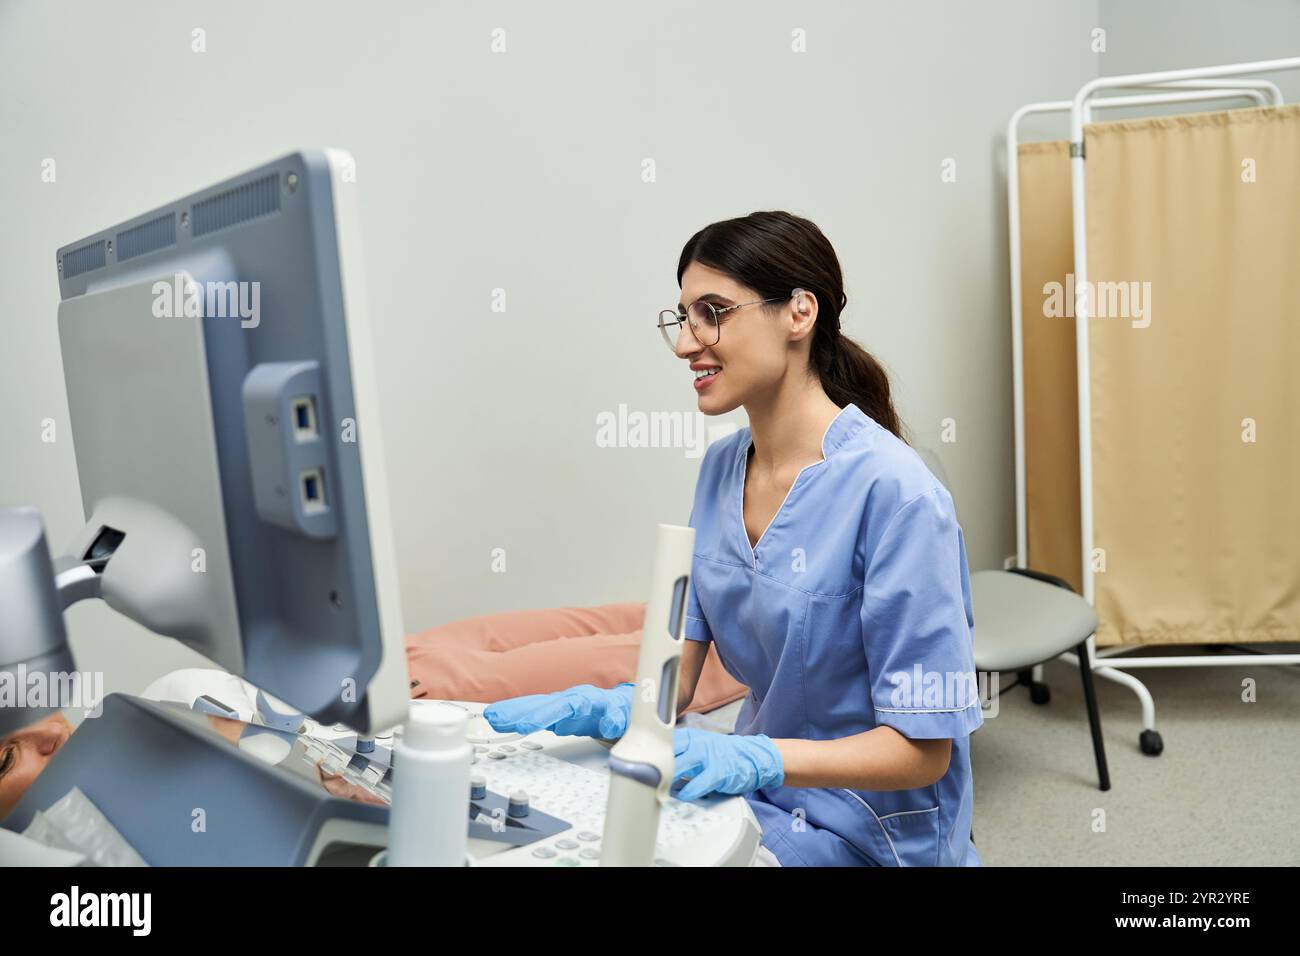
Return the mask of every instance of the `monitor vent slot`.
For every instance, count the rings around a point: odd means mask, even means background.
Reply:
[[[67,279],[95,269],[103,268],[106,263],[106,240],[102,239],[64,254],[63,259],[63,277]]]
[[[210,198],[194,204],[192,212],[193,235],[197,237],[252,220],[277,213],[280,208],[279,173],[273,173],[259,179],[244,184]]]
[[[174,212],[165,215],[120,232],[117,237],[117,258],[119,262],[162,249],[176,244],[176,220]]]

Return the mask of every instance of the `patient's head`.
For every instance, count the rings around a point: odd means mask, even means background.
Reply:
[[[8,815],[37,777],[73,732],[73,727],[61,714],[57,712],[0,740],[0,820]]]
[[[711,224],[693,235],[681,252],[676,276],[681,290],[678,314],[691,320],[669,325],[669,336],[676,339],[675,353],[696,369],[719,368],[716,376],[697,379],[698,410],[707,415],[721,415],[743,405],[748,409],[766,407],[793,382],[821,388],[836,406],[855,404],[874,420],[901,438],[901,425],[893,407],[887,373],[873,357],[840,331],[841,315],[847,304],[840,262],[830,242],[813,222],[786,212],[766,211]]]

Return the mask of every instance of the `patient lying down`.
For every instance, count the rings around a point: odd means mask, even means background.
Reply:
[[[644,603],[624,603],[585,608],[562,608],[510,612],[459,621],[406,637],[406,648],[412,698],[493,702],[511,697],[558,691],[582,682],[609,688],[634,678],[645,608]],[[204,712],[211,727],[228,741],[257,753],[249,728],[284,725],[276,719],[294,711],[240,678],[215,669],[187,669],[168,674],[151,684],[141,696]],[[6,817],[75,730],[61,713],[56,713],[0,740],[0,819]],[[689,713],[707,712],[743,697],[747,690],[728,675],[711,646]],[[374,791],[328,769],[323,761],[316,766],[322,787],[336,796],[372,803],[386,802]],[[305,740],[320,741],[319,749],[351,745],[356,736],[342,727],[325,727],[305,717],[296,733]],[[286,755],[272,749],[257,754],[275,764]]]

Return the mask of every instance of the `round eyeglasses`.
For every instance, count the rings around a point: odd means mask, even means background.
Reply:
[[[787,296],[754,301],[721,308],[703,300],[697,300],[689,305],[685,313],[675,310],[664,310],[660,312],[658,326],[661,334],[668,347],[676,354],[678,340],[684,324],[689,323],[692,334],[701,346],[709,347],[717,344],[720,339],[720,329],[722,318],[726,314],[745,307],[783,301],[801,293],[803,289],[795,289]]]

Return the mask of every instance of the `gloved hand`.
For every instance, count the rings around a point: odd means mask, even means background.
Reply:
[[[784,778],[783,760],[773,741],[764,734],[750,735],[722,734],[698,729],[676,728],[673,734],[675,757],[674,780],[693,777],[677,794],[679,800],[694,800],[713,792],[736,795],[764,788],[782,785]]]
[[[622,736],[628,725],[634,688],[633,683],[623,683],[612,689],[603,689],[585,684],[554,693],[522,696],[494,703],[484,710],[483,716],[494,729],[500,732],[532,733],[538,730],[549,730],[558,735],[571,735],[616,739]]]

